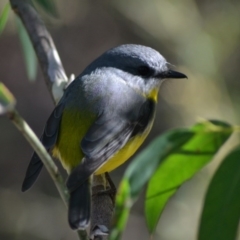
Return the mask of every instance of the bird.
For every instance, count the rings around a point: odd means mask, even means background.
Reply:
[[[151,129],[154,121],[158,99],[158,93],[161,85],[166,79],[173,78],[177,79],[188,78],[185,74],[172,70],[169,63],[158,51],[146,46],[134,44],[123,44],[107,51],[97,58],[73,81],[69,85],[65,90],[64,94],[47,121],[41,139],[42,144],[55,158],[59,159],[69,175],[66,183],[70,196],[69,200],[68,221],[70,226],[73,230],[86,229],[89,225],[91,213],[91,188],[92,176],[110,172],[121,165],[132,156],[145,140]],[[38,155],[34,153],[28,166],[21,190],[24,192],[32,186],[40,174],[43,164]]]

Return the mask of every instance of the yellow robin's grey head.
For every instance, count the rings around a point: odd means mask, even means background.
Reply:
[[[169,65],[164,57],[157,51],[149,47],[143,46],[142,45],[126,44],[109,50],[102,55],[94,61],[85,69],[81,75],[82,76],[86,74],[97,72],[100,73],[103,69],[105,73],[110,72],[117,75],[127,82],[131,86],[138,89],[143,93],[147,94],[153,89],[159,87],[163,80],[170,78],[187,78],[187,76],[181,73],[169,69]]]

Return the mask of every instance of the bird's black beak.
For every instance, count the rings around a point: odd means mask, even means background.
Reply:
[[[164,78],[174,78],[172,79],[176,78],[174,79],[188,78],[185,74],[175,71],[174,71],[170,69],[166,71],[161,73],[160,75],[159,73],[159,77],[163,79]]]

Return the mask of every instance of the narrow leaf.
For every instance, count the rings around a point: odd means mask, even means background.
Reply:
[[[54,2],[52,1],[54,0],[34,0],[34,2],[35,2],[45,11],[49,14],[53,16],[53,17],[57,17],[58,15],[56,6]]]
[[[0,16],[0,34],[2,33],[6,25],[9,13],[10,8],[10,4],[8,2],[3,9],[3,10]]]
[[[212,122],[201,123],[196,125],[191,129],[189,131],[195,134],[188,142],[175,148],[168,156],[165,156],[164,160],[150,180],[148,186],[146,195],[145,210],[146,218],[149,231],[152,233],[157,225],[159,218],[166,204],[169,199],[185,181],[189,179],[198,171],[212,159],[215,154],[229,137],[233,130],[228,124],[216,121],[210,121]]]
[[[119,239],[126,224],[129,215],[129,211],[132,205],[142,190],[144,186],[155,171],[161,160],[177,148],[185,143],[194,136],[195,133],[191,132],[187,129],[177,129],[168,132],[161,136],[155,139],[148,147],[135,157],[133,161],[128,168],[121,182],[116,201],[116,208],[114,228],[113,229],[110,236],[110,240],[115,240]]]
[[[37,61],[34,49],[30,40],[28,34],[25,29],[20,19],[17,16],[17,24],[19,36],[23,51],[25,61],[27,72],[28,77],[30,81],[34,81],[36,79],[37,69]]]
[[[0,83],[0,115],[1,115],[13,109],[14,109],[15,103],[16,103],[15,99],[11,93],[1,81]]]
[[[131,187],[131,198],[136,198],[142,190],[142,189],[147,182],[155,171],[158,166],[163,159],[172,152],[180,146],[181,146],[194,136],[195,133],[191,132],[186,129],[179,129],[177,130],[169,131],[152,142],[142,153],[137,156],[127,170],[124,178],[128,179]]]
[[[238,146],[225,158],[216,172],[209,186],[206,196],[200,224],[199,236],[198,240],[235,240],[237,236],[237,231],[240,218],[240,147]]]

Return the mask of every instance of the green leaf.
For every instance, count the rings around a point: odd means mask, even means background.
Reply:
[[[198,240],[235,240],[237,236],[237,231],[240,218],[240,147],[238,146],[225,158],[216,172],[208,188],[206,196],[200,224],[199,236]]]
[[[160,216],[166,204],[169,199],[185,181],[189,179],[198,171],[212,159],[215,154],[229,137],[233,130],[228,124],[217,121],[212,121],[210,122],[200,123],[194,126],[189,132],[194,133],[194,136],[186,143],[175,148],[171,153],[162,158],[162,163],[158,168],[150,180],[147,189],[145,207],[145,212],[148,228],[151,234],[153,232],[158,222]],[[159,151],[165,151],[162,147]]]
[[[194,133],[186,129],[180,129],[176,130],[170,131],[159,137],[150,144],[142,153],[138,155],[130,165],[127,170],[124,178],[128,180],[131,187],[131,198],[136,198],[142,190],[143,187],[147,182],[155,171],[161,161],[168,155],[180,146],[185,143],[194,136]]]
[[[34,0],[34,2],[35,2],[45,11],[49,14],[53,16],[54,17],[58,17],[58,13],[54,2],[51,0]]]
[[[37,69],[37,61],[34,49],[33,48],[32,44],[29,38],[29,36],[24,27],[20,19],[17,16],[17,24],[19,36],[23,51],[24,55],[25,64],[26,64],[27,73],[29,80],[33,81],[36,79]]]
[[[120,233],[124,230],[128,217],[129,213],[129,209],[131,208],[132,203],[130,197],[130,186],[128,181],[124,179],[123,179],[119,188],[118,195],[118,196],[116,199],[116,211],[115,213],[117,226],[111,233],[110,240],[115,239],[119,239],[120,235],[118,234]]]
[[[115,224],[110,236],[111,240],[115,239],[119,239],[127,221],[129,215],[129,211],[132,205],[142,190],[144,186],[155,171],[157,167],[163,158],[172,152],[177,148],[185,143],[194,136],[195,133],[190,131],[187,129],[177,129],[168,132],[157,138],[144,150],[136,156],[128,168],[121,182],[119,190],[117,196],[116,201]]]
[[[15,99],[11,93],[1,81],[0,83],[0,115],[5,113],[13,109],[14,109],[16,101],[15,100]]]
[[[2,33],[6,25],[9,13],[10,8],[10,4],[8,3],[7,3],[4,8],[0,16],[0,34]]]

